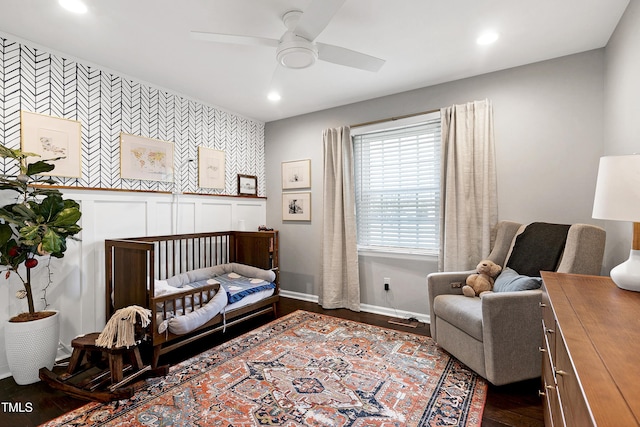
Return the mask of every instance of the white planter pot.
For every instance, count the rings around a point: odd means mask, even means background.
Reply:
[[[60,327],[59,312],[55,311],[54,315],[38,320],[26,322],[5,322],[5,345],[9,367],[16,384],[25,385],[40,381],[39,374],[39,369],[45,367],[52,369],[58,349]]]

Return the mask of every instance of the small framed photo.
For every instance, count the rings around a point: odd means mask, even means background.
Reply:
[[[199,146],[198,149],[198,184],[200,188],[225,189],[225,152],[220,150]]]
[[[51,161],[56,167],[46,175],[75,178],[81,178],[81,159],[80,155],[81,139],[81,123],[77,121],[24,111],[21,111],[21,148],[23,152],[38,154],[41,158],[30,161],[58,159]]]
[[[282,193],[283,208],[282,206],[283,213],[282,216],[283,221],[311,221],[311,192],[302,192],[300,193]]]
[[[257,196],[257,177],[252,175],[237,174],[237,191],[238,195]]]
[[[173,182],[174,174],[174,170],[173,166],[174,160],[174,143],[130,134],[120,133],[120,142],[121,176],[124,179],[135,179],[168,182]]]
[[[292,189],[311,188],[311,160],[307,159],[308,160],[303,160],[287,162],[282,162],[282,189]]]

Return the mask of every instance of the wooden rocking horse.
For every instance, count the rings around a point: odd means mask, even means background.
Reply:
[[[101,333],[92,333],[80,336],[72,340],[73,351],[66,372],[58,376],[46,368],[40,368],[39,377],[52,387],[78,398],[104,402],[129,398],[135,393],[135,387],[124,387],[134,380],[149,377],[167,375],[168,366],[162,366],[154,369],[149,365],[144,365],[138,347],[145,335],[144,329],[150,324],[151,310],[133,305],[116,311]]]

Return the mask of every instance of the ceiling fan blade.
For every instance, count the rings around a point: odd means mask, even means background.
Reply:
[[[259,37],[239,35],[205,32],[195,31],[191,31],[190,34],[193,39],[211,42],[242,45],[256,46],[277,47],[279,43],[279,40],[274,39]]]
[[[277,63],[272,75],[268,88],[268,93],[274,92],[282,96],[283,94],[286,80],[284,75],[285,67],[278,63]]]
[[[316,43],[318,50],[318,58],[321,60],[337,64],[364,70],[373,72],[377,72],[382,67],[386,61],[372,56],[337,46],[320,43]]]
[[[344,4],[345,0],[314,0],[304,11],[299,21],[293,30],[295,34],[300,36],[312,42],[325,28],[329,23],[335,14]]]

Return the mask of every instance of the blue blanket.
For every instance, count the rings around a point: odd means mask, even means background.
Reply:
[[[214,277],[213,279],[219,282],[227,293],[229,304],[239,301],[244,297],[251,294],[265,290],[275,288],[275,283],[271,283],[263,280],[244,277],[234,273],[230,273]]]

